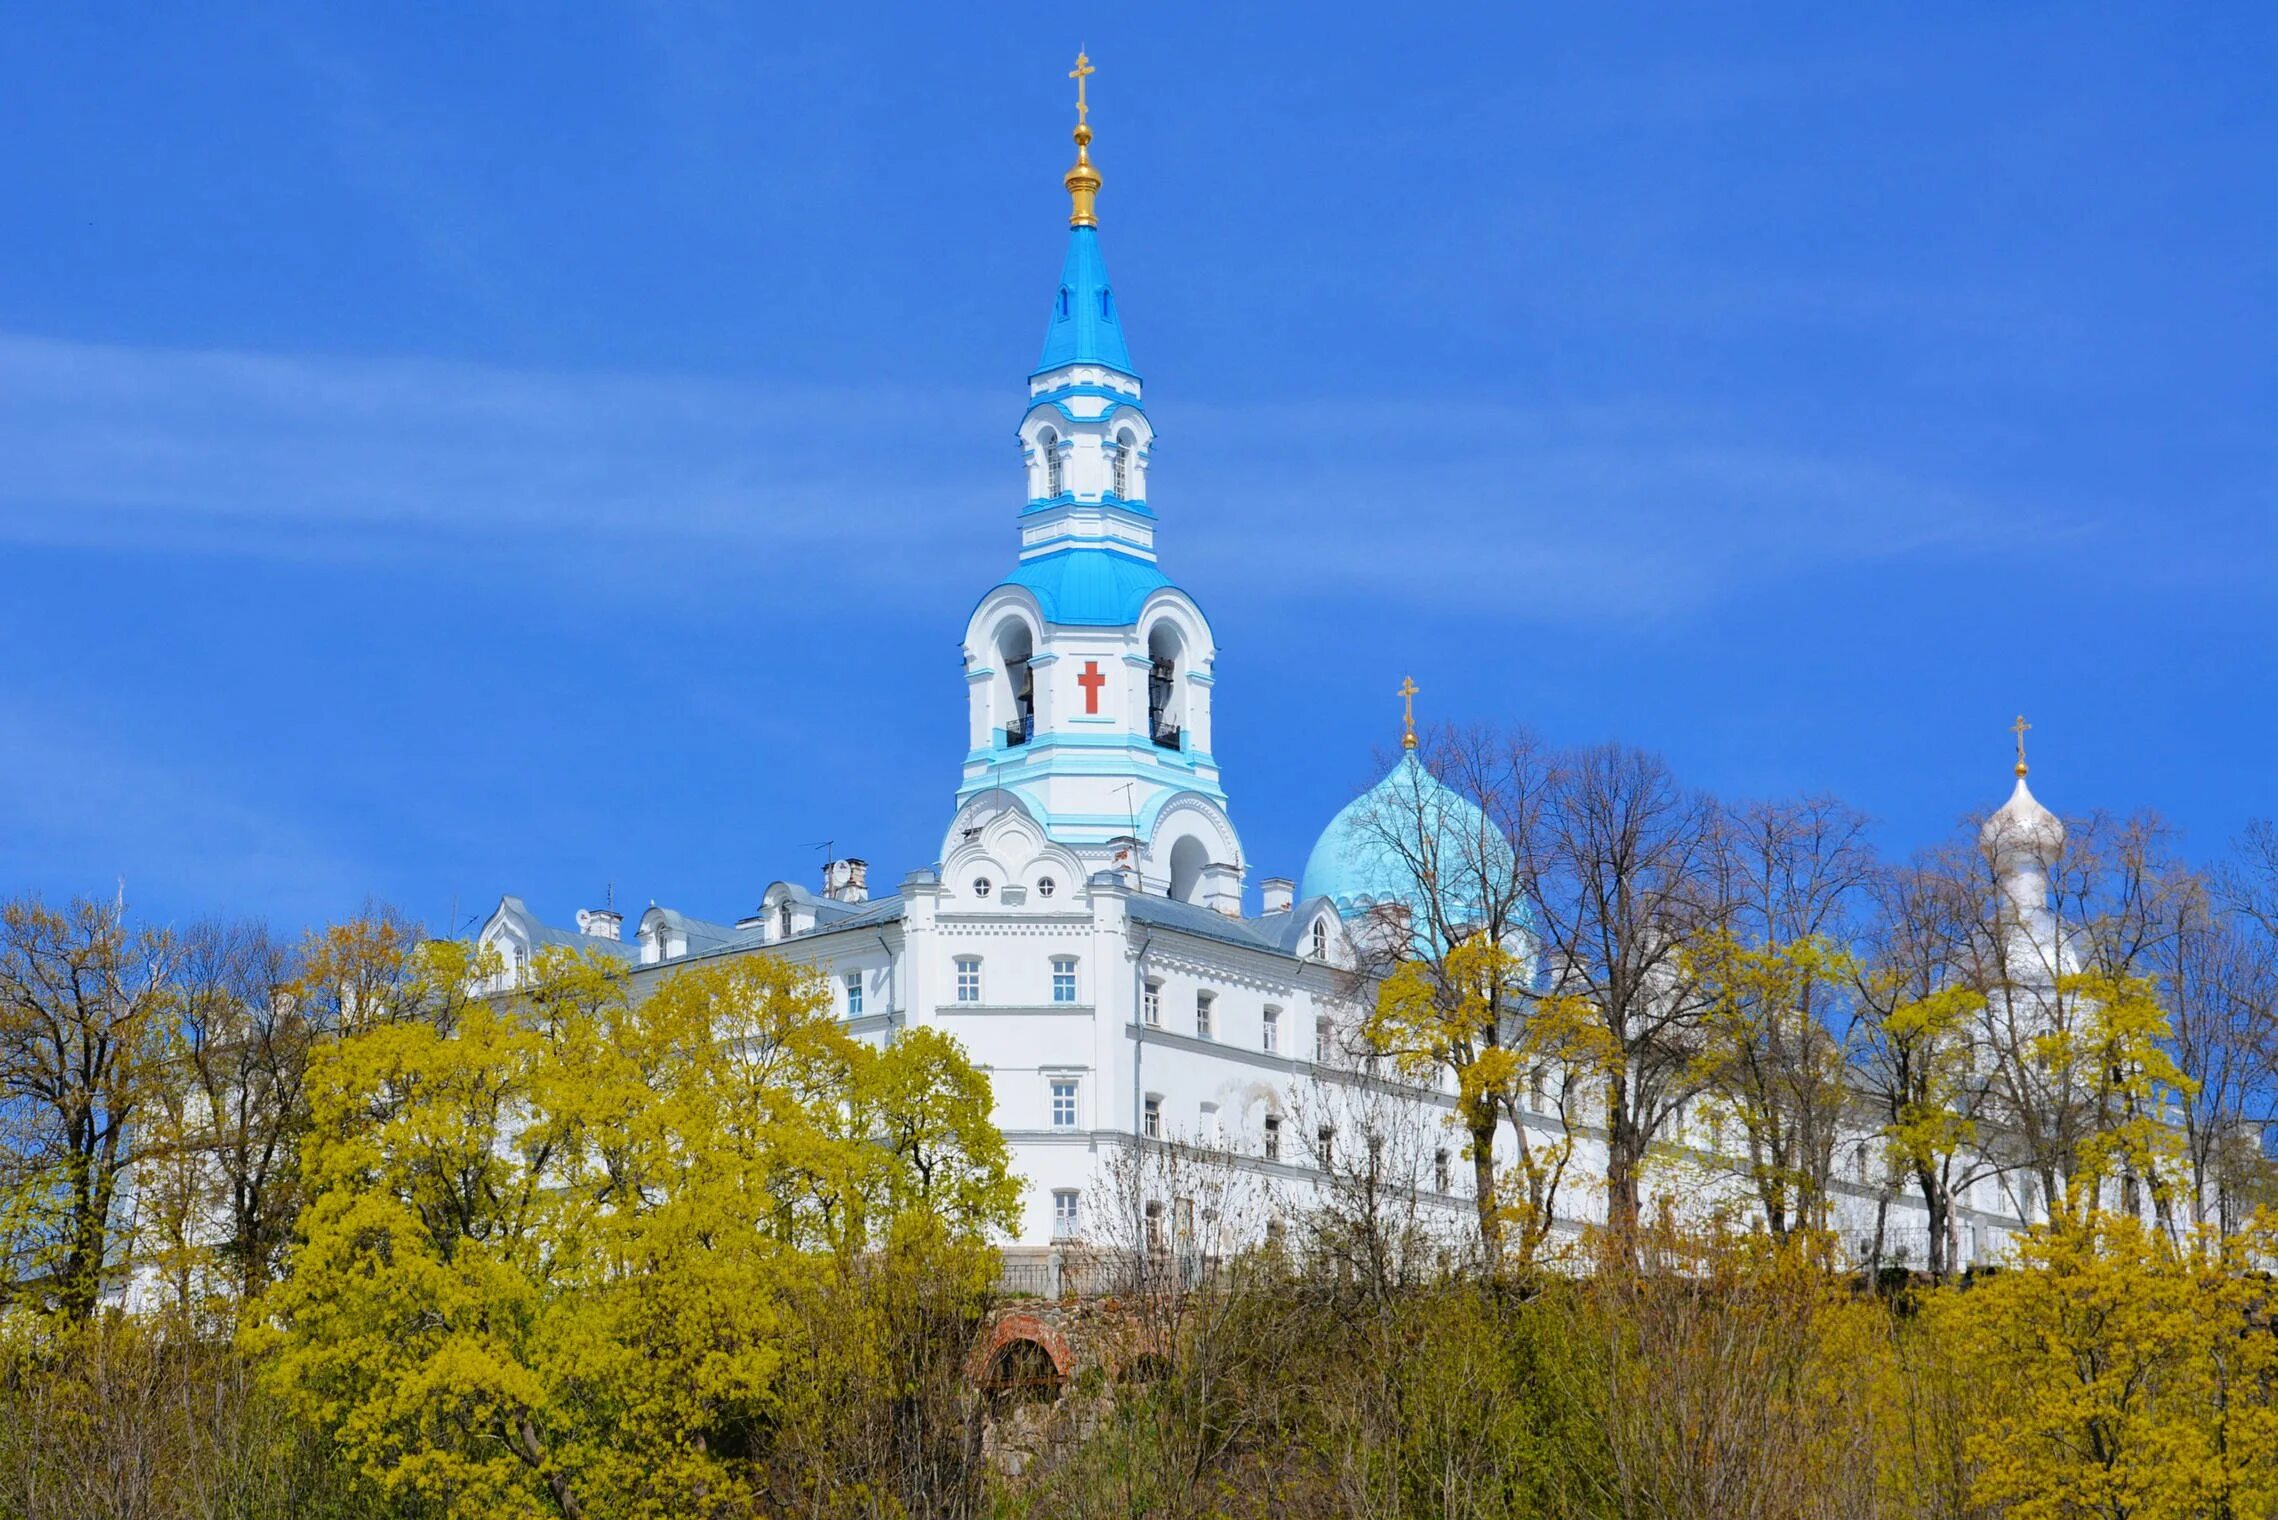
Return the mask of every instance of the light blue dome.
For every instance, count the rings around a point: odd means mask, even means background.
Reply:
[[[1004,583],[1023,586],[1035,596],[1046,621],[1063,625],[1120,627],[1135,624],[1149,595],[1172,584],[1153,562],[1114,550],[1084,546],[1055,551],[1021,563]]]
[[[1476,882],[1481,875],[1475,851],[1486,850],[1489,877],[1507,880],[1514,860],[1508,847],[1477,805],[1432,776],[1410,751],[1387,776],[1340,811],[1319,836],[1303,871],[1300,900],[1327,896],[1345,919],[1361,917],[1380,905],[1401,904],[1420,909],[1423,894],[1410,863],[1385,837],[1387,830],[1428,832],[1435,838],[1443,876]],[[1459,918],[1470,912],[1469,905],[1457,904]],[[1427,919],[1418,911],[1419,928]]]

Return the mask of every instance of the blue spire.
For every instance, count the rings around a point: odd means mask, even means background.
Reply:
[[[1073,226],[1059,286],[1036,374],[1073,364],[1099,364],[1136,378],[1120,323],[1120,318],[1094,226]]]

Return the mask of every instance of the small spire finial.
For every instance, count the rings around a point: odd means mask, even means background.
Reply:
[[[1064,175],[1064,184],[1071,197],[1070,227],[1096,227],[1095,198],[1101,184],[1101,177],[1088,158],[1088,145],[1092,137],[1088,122],[1087,78],[1096,71],[1081,48],[1075,66],[1068,76],[1076,81],[1078,88],[1077,107],[1079,119],[1073,135],[1078,150],[1076,164]]]
[[[1414,723],[1413,698],[1420,690],[1410,675],[1406,676],[1396,694],[1402,697],[1404,705],[1404,725],[1403,750],[1414,750],[1418,744]]]
[[[2011,731],[2015,735],[2017,756],[2014,773],[2021,779],[2027,775],[2025,735],[2032,727],[2023,715],[2019,713],[2011,727]]]

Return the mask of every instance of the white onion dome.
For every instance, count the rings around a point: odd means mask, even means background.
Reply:
[[[1451,874],[1476,880],[1480,874],[1471,853],[1483,847],[1490,852],[1489,874],[1504,875],[1514,864],[1508,847],[1477,805],[1435,778],[1409,749],[1388,775],[1338,812],[1318,838],[1303,871],[1299,900],[1328,897],[1343,918],[1359,918],[1382,906],[1407,906],[1419,924],[1432,921],[1424,909],[1424,891],[1409,860],[1386,837],[1427,830],[1440,841],[1437,852]],[[1470,905],[1454,904],[1455,917],[1477,916]]]
[[[1987,819],[1981,830],[1981,843],[1993,854],[1998,869],[2004,872],[2029,862],[2045,869],[2053,865],[2067,837],[2061,821],[2032,795],[2020,765],[2015,787],[2007,802]]]

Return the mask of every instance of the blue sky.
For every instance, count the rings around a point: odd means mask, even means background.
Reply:
[[[1218,748],[1255,874],[1295,873],[1320,824],[1374,773],[1410,671],[1431,719],[1523,721],[1562,742],[1623,737],[1735,796],[1828,789],[1868,810],[1892,850],[1933,842],[2006,791],[2010,716],[2032,716],[2036,790],[2060,811],[2162,809],[2205,854],[2273,810],[2278,698],[2278,12],[2267,6],[1245,8],[827,7],[473,5],[383,9],[13,6],[0,23],[0,890],[127,892],[159,917],[255,912],[298,925],[383,897],[438,925],[516,891],[557,922],[604,891],[730,919],[776,878],[811,879],[825,839],[892,879],[936,856],[963,736],[956,642],[971,602],[1011,563],[1021,475],[1011,437],[1063,247],[1070,55],[1091,49],[1104,242],[1160,436],[1152,485],[1167,567],[1210,611],[1219,634]]]

